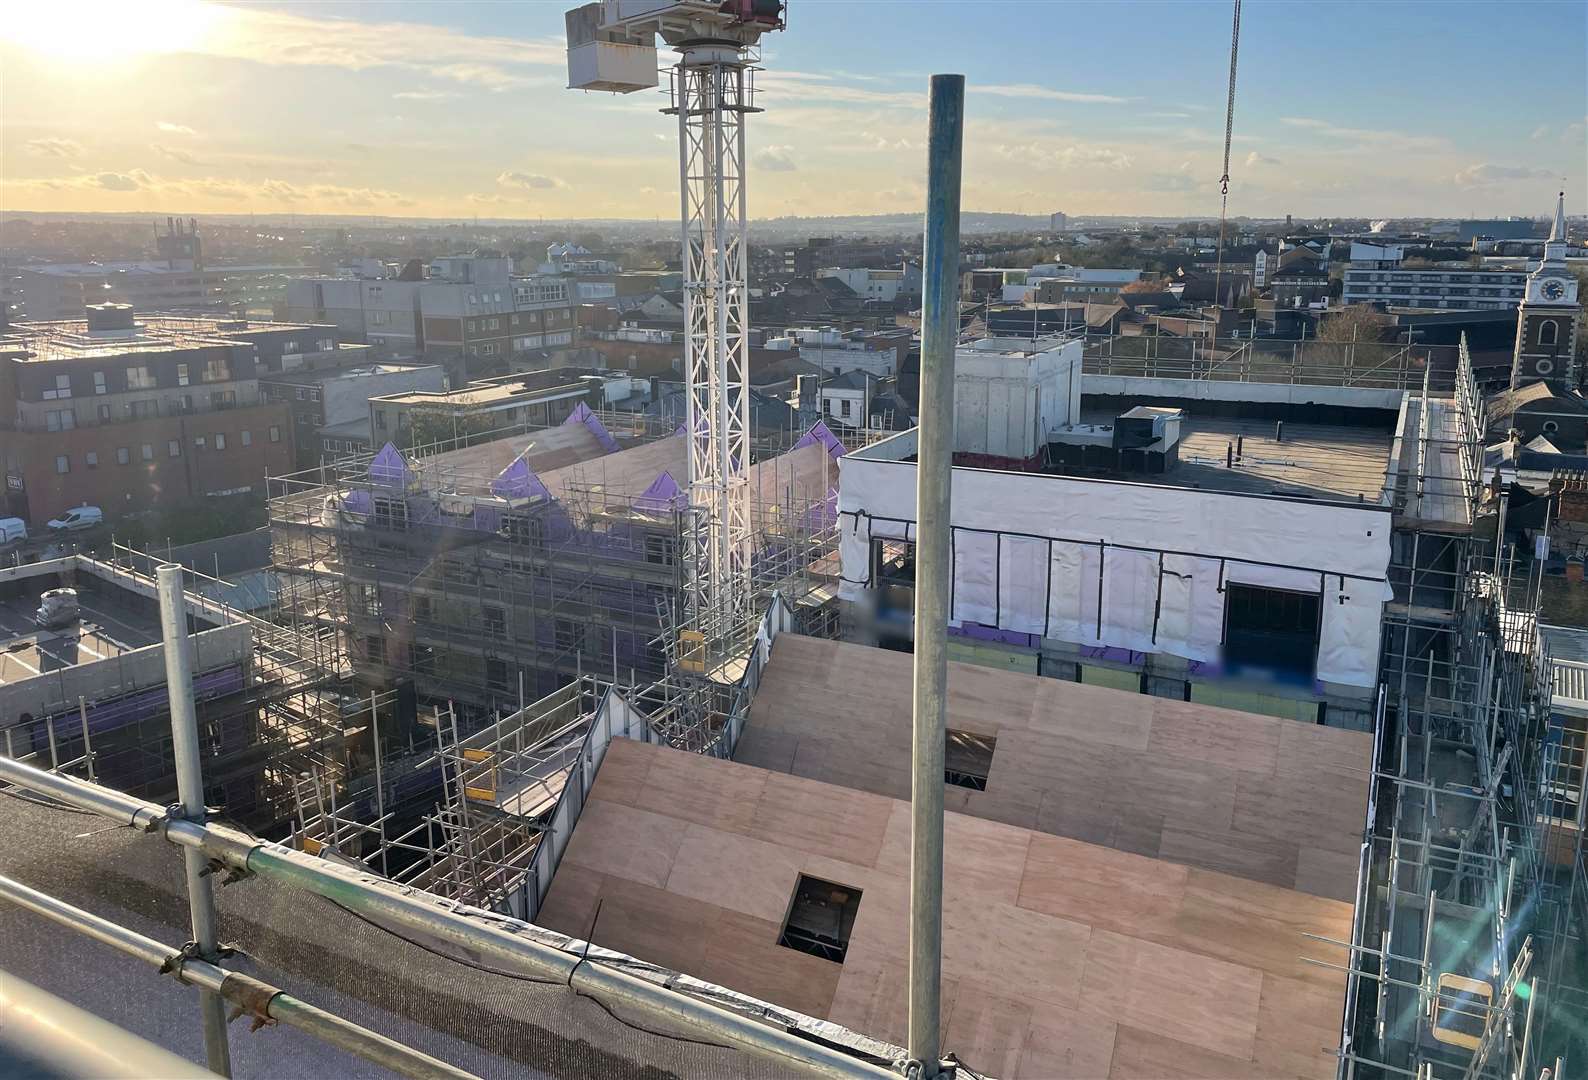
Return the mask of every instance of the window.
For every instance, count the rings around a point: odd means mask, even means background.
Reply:
[[[272,425],[269,429],[269,440],[273,443],[277,443],[281,441],[281,435],[279,426]]]
[[[1538,375],[1543,376],[1549,376],[1553,371],[1554,364],[1552,360],[1547,359],[1539,359],[1534,362],[1535,369]]]
[[[154,450],[152,444],[141,444],[140,451],[141,460],[145,462],[151,462],[154,458]]]
[[[137,365],[126,368],[127,390],[154,389],[155,382],[146,365]]]
[[[168,440],[168,457],[172,459],[181,457],[181,445],[178,439]]]
[[[219,410],[233,408],[236,404],[236,396],[235,391],[218,391],[210,393],[210,406],[212,410]]]
[[[321,400],[321,392],[319,388],[311,388],[309,391],[309,401],[317,402]]]
[[[645,538],[645,557],[647,562],[658,565],[672,566],[677,564],[677,537],[659,533],[646,533]]]
[[[844,960],[862,894],[861,890],[800,874],[778,945],[841,964]]]
[[[1555,320],[1544,320],[1539,326],[1537,344],[1541,346],[1553,346],[1558,344],[1559,327]]]
[[[108,393],[105,372],[101,371],[93,372],[94,390],[95,395],[103,395]]]
[[[494,689],[505,690],[509,688],[509,681],[510,675],[507,663],[501,659],[487,657],[485,661],[485,676],[487,686]]]
[[[57,474],[68,474],[70,471],[69,457],[65,455],[58,455],[55,460],[55,470]]]
[[[1320,607],[1320,594],[1298,592],[1231,583],[1226,586],[1226,659],[1231,670],[1252,669],[1286,678],[1311,680],[1315,671]]]
[[[187,386],[190,384],[189,365],[185,363],[178,363],[176,367],[177,373],[177,384],[180,386]]]
[[[506,635],[506,629],[505,609],[495,606],[487,605],[483,607],[484,627],[487,634],[491,636],[501,637]]]
[[[55,375],[54,388],[44,390],[42,394],[43,400],[68,399],[72,397],[69,375]]]
[[[492,343],[487,343],[480,346],[479,351],[479,355],[493,355],[497,350],[497,346]]]
[[[209,382],[228,381],[231,377],[229,361],[226,357],[216,357],[207,361],[202,375],[202,381]],[[295,342],[289,344],[296,346]]]
[[[101,421],[108,422],[111,418],[111,406],[106,404],[102,404],[97,407],[97,418]]]
[[[383,431],[387,430],[387,415],[383,409],[377,409],[375,412],[375,426],[377,430]]]
[[[1546,434],[1551,434],[1558,432],[1559,428],[1559,424],[1554,420],[1544,422],[1542,429]]]
[[[53,432],[75,429],[75,410],[68,409],[66,410],[51,410],[46,413],[46,430]]]
[[[949,728],[946,732],[945,763],[945,783],[981,791],[986,789],[996,743],[995,737]]]
[[[85,455],[85,463],[88,469],[97,469],[98,465],[98,459],[97,452],[93,451],[88,451]]]
[[[206,448],[207,442],[206,437],[202,436],[199,436],[194,439],[194,445],[195,449],[202,450]]]
[[[216,433],[214,436],[214,448],[218,451],[224,451],[226,448],[226,438],[224,433]]]
[[[130,463],[130,449],[127,447],[118,447],[116,451],[116,459],[118,465],[126,465]]]
[[[555,619],[554,638],[555,648],[561,652],[572,652],[583,651],[585,644],[585,624],[574,620]]]
[[[295,398],[299,401],[303,401],[307,399],[307,390],[303,387],[297,387],[295,390]]]
[[[244,430],[240,433],[241,445],[244,447],[250,447],[252,442],[251,432],[250,430]]]
[[[476,333],[476,320],[470,319],[472,320],[467,320],[467,332],[471,334]]]

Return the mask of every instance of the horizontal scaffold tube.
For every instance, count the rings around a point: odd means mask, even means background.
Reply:
[[[164,808],[111,789],[51,773],[0,755],[0,781],[127,824],[157,829],[175,844],[198,849],[227,867],[256,874],[263,879],[317,894],[375,922],[399,926],[458,945],[495,964],[557,982],[601,1000],[620,1003],[649,1020],[686,1027],[695,1035],[796,1069],[804,1074],[845,1080],[849,1078],[898,1079],[896,1071],[810,1039],[801,1034],[768,1025],[549,944],[467,918],[445,900],[389,883],[381,878],[221,826],[167,818]]]
[[[0,874],[0,898],[173,974],[179,981],[215,993],[240,1012],[260,1021],[276,1021],[304,1031],[405,1077],[423,1080],[480,1080],[474,1075],[297,999],[278,988],[251,977],[232,972],[74,906]]]

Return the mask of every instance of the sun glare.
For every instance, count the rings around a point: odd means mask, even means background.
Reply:
[[[190,0],[26,0],[11,7],[0,23],[0,39],[40,54],[69,61],[111,61],[157,53],[179,52],[199,46],[228,15],[221,6]]]

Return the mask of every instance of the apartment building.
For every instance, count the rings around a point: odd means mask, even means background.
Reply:
[[[298,470],[313,468],[323,458],[366,452],[371,448],[371,399],[384,395],[414,392],[442,393],[446,387],[446,374],[440,365],[378,362],[325,370],[303,369],[260,376],[262,400],[283,403],[291,412]]]
[[[265,400],[259,391],[257,343],[232,335],[230,319],[138,317],[125,305],[95,305],[79,320],[17,324],[0,341],[0,456],[6,473],[6,513],[39,523],[81,503],[101,506],[109,514],[261,490],[267,471],[285,472],[293,463],[291,418],[286,406]],[[286,325],[275,328],[281,342],[318,335],[322,328]],[[257,337],[269,334],[258,326],[249,328]]]
[[[1525,296],[1528,275],[1526,270],[1488,270],[1456,265],[1409,268],[1404,267],[1405,251],[1404,245],[1352,243],[1350,261],[1344,275],[1342,298],[1344,304],[1376,304],[1385,306],[1456,309],[1494,309],[1515,308]]]
[[[514,277],[510,259],[460,256],[434,259],[427,269],[411,266],[396,277],[306,278],[292,283],[287,290],[286,318],[334,325],[353,339],[366,342],[385,357],[422,357],[444,363],[459,382],[471,374],[502,370],[515,354],[573,345],[576,296],[568,281],[552,278]]]

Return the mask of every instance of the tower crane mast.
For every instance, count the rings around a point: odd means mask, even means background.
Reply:
[[[784,28],[783,0],[603,0],[567,12],[570,88],[628,93],[658,86],[656,44],[659,38],[679,54],[670,71],[669,105],[662,110],[678,120],[681,257],[685,313],[686,430],[690,503],[703,518],[700,530],[686,530],[684,623],[698,635],[693,647],[704,652],[691,666],[714,662],[735,648],[753,616],[750,566],[748,316],[745,119],[754,108],[752,77],[760,36]]]

